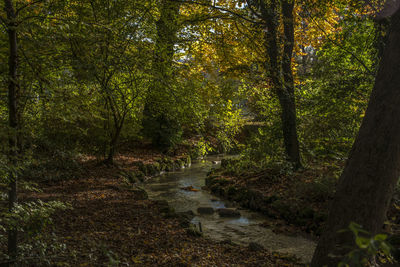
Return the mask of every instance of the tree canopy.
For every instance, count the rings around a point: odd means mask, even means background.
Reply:
[[[322,236],[328,246],[319,245],[312,265],[330,264],[322,255],[333,251],[334,241],[341,245],[353,245],[349,234],[343,240],[333,234],[353,223],[359,224],[372,234],[378,234],[395,197],[398,163],[387,166],[380,163],[397,159],[397,110],[388,106],[395,106],[399,56],[396,47],[398,36],[399,1],[253,0],[80,0],[5,0],[0,2],[0,187],[2,201],[0,224],[0,248],[9,247],[1,256],[11,265],[21,262],[23,244],[33,240],[18,224],[22,225],[16,211],[34,209],[48,219],[58,209],[69,208],[58,202],[29,204],[29,190],[44,188],[46,183],[65,181],[81,172],[83,165],[89,162],[126,174],[125,167],[134,161],[141,174],[127,176],[131,181],[152,175],[152,168],[162,172],[187,164],[179,161],[189,155],[193,159],[203,159],[208,154],[240,154],[240,160],[226,163],[219,174],[231,177],[227,182],[219,182],[221,187],[239,179],[227,188],[217,191],[229,199],[240,191],[236,186],[255,187],[252,182],[265,176],[282,176],[280,181],[271,182],[279,191],[267,197],[275,206],[284,205],[276,196],[293,187],[301,200],[307,199],[306,187],[311,183],[323,193],[323,201],[315,200],[306,208],[314,209],[312,227],[306,222],[295,222],[313,231],[326,222],[331,233]],[[353,210],[358,208],[364,211],[373,206],[379,210],[379,219],[367,221],[376,213],[357,214]],[[318,213],[332,203],[335,207],[328,219]],[[348,204],[359,201],[365,204],[349,208],[345,219],[339,216]],[[339,263],[352,250],[345,250],[334,263]],[[380,202],[361,200],[366,195],[375,196]],[[292,179],[302,175],[299,187]],[[310,170],[314,171],[313,179],[305,177]],[[154,167],[142,167],[149,162],[156,162]],[[172,157],[175,163],[168,167],[168,157]],[[369,176],[380,177],[382,185]],[[364,162],[362,156],[373,153]],[[270,181],[265,180],[260,187],[266,186]],[[336,190],[339,197],[332,200]],[[338,175],[345,164],[343,175]],[[303,209],[295,214],[302,216]]]

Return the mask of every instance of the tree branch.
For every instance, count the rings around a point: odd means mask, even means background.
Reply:
[[[311,20],[314,22],[317,27],[318,27],[328,40],[337,46],[350,55],[357,61],[362,65],[369,75],[375,77],[375,76],[374,72],[369,69],[363,61],[359,58],[352,52],[344,47],[334,40],[329,37],[329,36],[324,29],[320,26],[318,22],[315,21],[314,17],[310,15]],[[309,14],[311,14],[311,13],[308,9]],[[306,8],[307,10],[307,7]]]
[[[253,20],[245,16],[231,10],[221,7],[204,3],[199,2],[195,1],[183,0],[172,0],[170,1],[177,2],[187,4],[194,4],[196,5],[208,7],[216,10],[228,13],[234,16],[247,21],[255,24],[259,24],[261,22]]]
[[[32,6],[39,3],[43,2],[43,0],[38,0],[30,2],[29,2],[26,4],[17,9],[16,10],[16,15],[17,17],[19,13],[24,9],[30,6]]]

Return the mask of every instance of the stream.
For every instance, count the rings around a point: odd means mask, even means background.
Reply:
[[[200,189],[205,183],[206,174],[213,168],[219,167],[218,165],[222,157],[216,156],[212,156],[203,161],[194,162],[190,168],[183,169],[179,171],[166,173],[153,178],[144,186],[151,199],[167,200],[170,206],[174,208],[176,212],[182,212],[192,210],[196,215],[191,222],[197,225],[201,223],[203,233],[205,236],[218,241],[229,240],[236,244],[247,245],[252,242],[256,242],[269,250],[294,255],[301,259],[304,263],[310,262],[316,245],[313,241],[302,236],[298,236],[279,234],[274,233],[271,229],[259,226],[262,223],[271,219],[259,213],[239,208],[228,201],[222,200],[206,191]],[[209,215],[197,214],[197,207],[229,208],[231,207],[238,208],[241,214],[240,218],[227,218],[221,217],[216,213]],[[191,186],[200,191],[187,191],[180,188]]]

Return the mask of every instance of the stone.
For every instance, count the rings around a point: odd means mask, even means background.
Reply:
[[[168,201],[164,200],[153,200],[154,204],[158,207],[161,213],[169,212],[170,211],[170,207]]]
[[[202,236],[202,231],[201,233],[199,229],[198,229],[196,225],[192,224],[190,224],[190,225],[186,230],[187,234],[191,236],[198,237]]]
[[[239,211],[235,209],[231,208],[221,208],[217,210],[218,213],[220,217],[240,217],[241,215]]]
[[[148,195],[146,191],[144,189],[140,188],[133,188],[128,191],[132,192],[134,195],[134,199],[137,200],[146,200],[148,199]]]
[[[252,251],[259,251],[264,250],[264,247],[261,245],[255,242],[250,242],[248,246],[248,248]]]
[[[179,170],[185,167],[184,161],[179,159],[176,159],[174,162],[174,170]]]
[[[178,212],[176,213],[176,217],[180,223],[180,227],[181,226],[185,228],[189,227],[191,221],[195,216],[194,212],[191,210],[187,210],[189,211],[182,212]]]
[[[221,241],[218,243],[225,245],[234,245],[234,244],[231,239],[226,239]]]
[[[149,176],[153,176],[157,174],[158,172],[157,168],[152,164],[146,164],[145,167],[146,171],[146,175]]]
[[[191,165],[191,158],[189,154],[186,158],[185,165],[186,167],[190,167]]]
[[[197,213],[200,214],[213,214],[215,212],[213,208],[211,207],[198,207],[197,209]]]

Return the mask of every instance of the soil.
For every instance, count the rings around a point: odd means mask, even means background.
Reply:
[[[116,159],[117,166],[111,167],[100,165],[92,157],[81,162],[84,172],[74,179],[50,182],[39,184],[43,192],[38,193],[26,192],[22,194],[21,201],[41,199],[43,201],[57,200],[70,203],[72,209],[56,213],[52,216],[53,222],[52,227],[47,231],[56,233],[59,241],[66,244],[66,250],[62,253],[55,255],[46,255],[50,260],[50,264],[56,266],[300,266],[293,257],[270,252],[262,248],[257,249],[235,245],[230,242],[218,242],[195,235],[183,226],[179,218],[165,208],[165,204],[147,199],[138,189],[127,183],[119,174],[121,170],[128,171],[136,168],[134,162],[142,159],[146,162],[151,162],[156,155],[143,153],[144,157],[129,154],[119,155]]]

